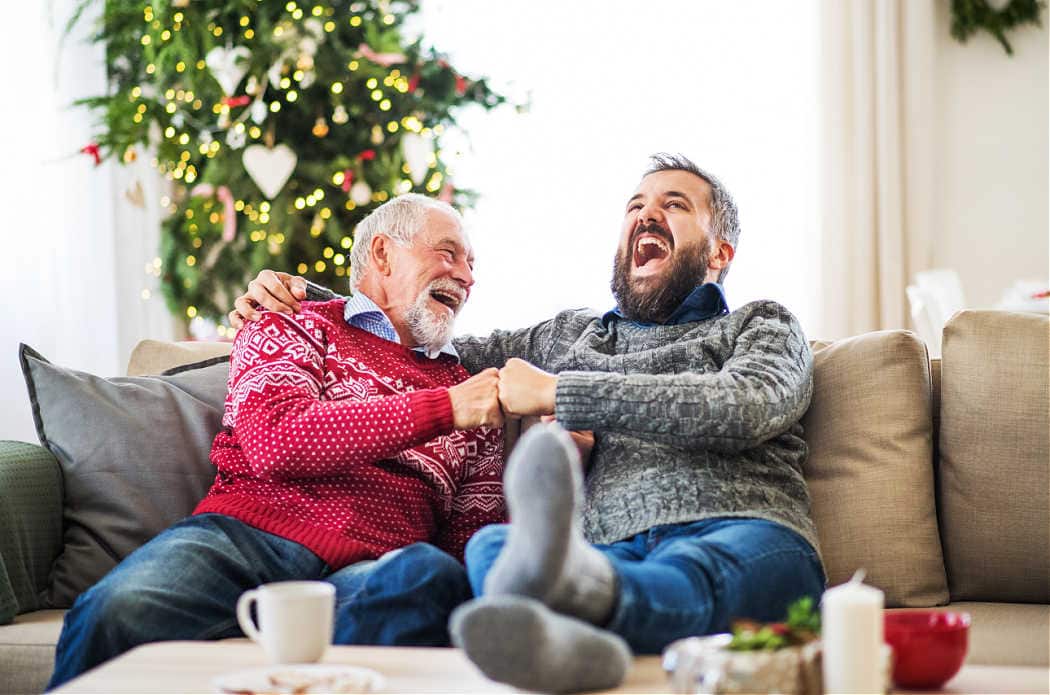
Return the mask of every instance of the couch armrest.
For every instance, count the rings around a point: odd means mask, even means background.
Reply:
[[[0,441],[0,624],[8,623],[15,615],[40,608],[52,563],[62,550],[62,476],[58,462],[48,451],[36,445],[12,441]]]

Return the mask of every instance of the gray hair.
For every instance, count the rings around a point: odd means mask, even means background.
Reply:
[[[662,171],[675,170],[686,171],[706,181],[711,189],[709,204],[712,230],[716,237],[730,244],[735,251],[740,232],[737,207],[730,193],[718,179],[700,168],[686,157],[680,154],[660,153],[650,155],[650,165],[642,177]],[[729,269],[729,264],[719,274],[718,282],[722,283]]]
[[[385,234],[400,246],[408,246],[416,235],[423,230],[426,220],[426,215],[429,210],[437,210],[452,216],[462,227],[463,221],[460,213],[447,203],[417,193],[408,193],[393,198],[375,209],[358,224],[354,233],[353,244],[350,254],[350,287],[356,290],[371,263],[370,245],[373,238],[377,233]]]

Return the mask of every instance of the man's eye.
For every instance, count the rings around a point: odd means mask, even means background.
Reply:
[[[629,206],[627,210],[630,212],[639,209],[642,207],[640,203],[635,203],[630,205]]]
[[[669,207],[677,207],[681,209],[685,209],[685,205],[678,201],[671,201],[666,205]]]

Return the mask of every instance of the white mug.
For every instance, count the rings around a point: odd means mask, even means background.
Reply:
[[[332,640],[335,597],[335,585],[319,581],[287,581],[267,584],[241,594],[237,604],[237,617],[241,628],[249,638],[262,646],[270,661],[274,663],[306,663],[319,661]],[[250,606],[254,601],[257,605],[258,629],[251,618]]]

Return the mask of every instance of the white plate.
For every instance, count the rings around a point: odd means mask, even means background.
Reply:
[[[253,668],[221,675],[212,680],[212,688],[218,693],[245,695],[319,693],[370,693],[380,691],[385,681],[379,673],[370,669],[350,666],[315,664],[291,664],[277,666]]]

